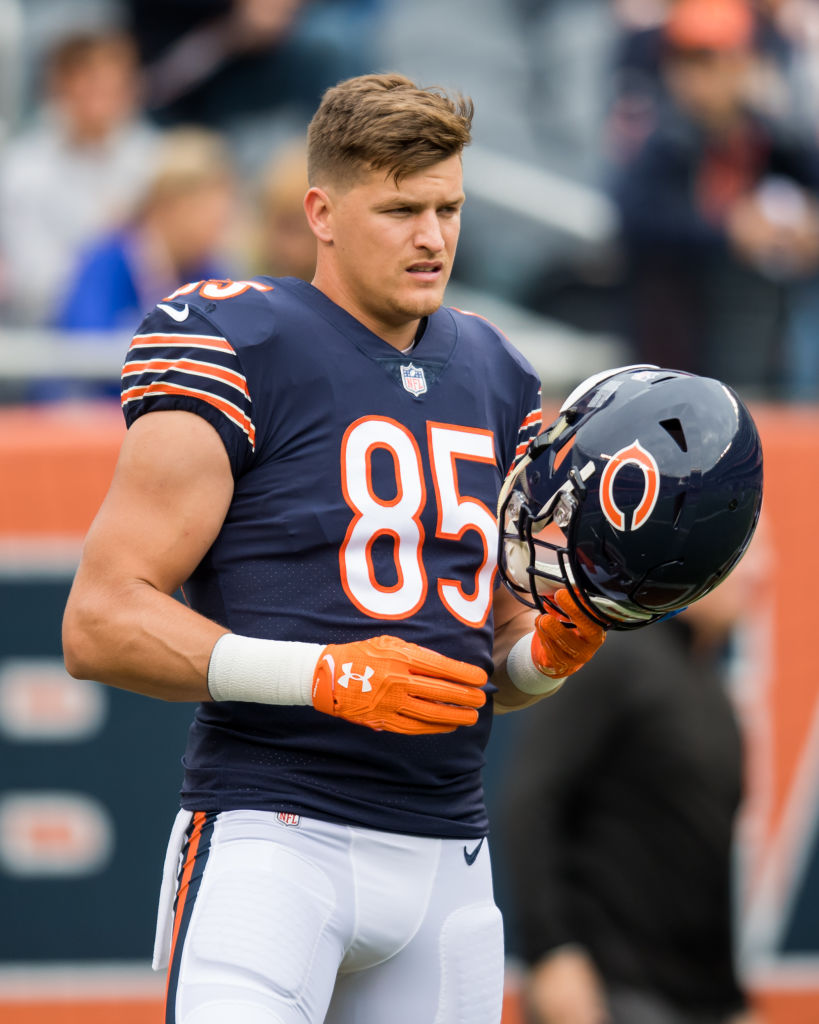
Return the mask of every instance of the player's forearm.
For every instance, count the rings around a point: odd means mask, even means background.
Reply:
[[[216,641],[226,630],[143,581],[134,580],[114,586],[87,585],[79,575],[68,601],[63,623],[63,644],[65,663],[70,674],[169,701],[198,701],[208,699],[207,672],[211,652]]]
[[[605,638],[605,631],[602,625],[585,614],[567,589],[559,588],[554,592],[545,611],[535,618],[533,632],[519,637],[508,652],[497,680],[503,684],[496,699],[496,709],[500,712],[526,707],[557,691],[566,679],[587,662],[601,646]],[[519,619],[508,621],[504,629],[518,629]]]
[[[234,701],[281,705],[311,705],[321,712],[376,729],[411,734],[446,733],[460,726],[474,725],[485,700],[485,671],[391,636],[336,645],[271,640],[235,635],[142,580],[99,583],[100,575],[80,568],[67,604],[63,629],[64,658],[70,674],[169,701]],[[348,686],[350,679],[366,681],[367,687]]]
[[[528,609],[515,609],[515,614],[504,622],[496,623],[494,640],[493,659],[496,667],[492,677],[492,683],[498,688],[494,700],[494,711],[499,714],[524,709],[544,698],[544,694],[533,694],[524,692],[515,685],[509,675],[507,665],[509,653],[518,641],[531,633],[534,627],[535,613]]]
[[[546,693],[532,694],[521,691],[511,680],[503,665],[500,670],[496,670],[492,678],[493,684],[497,686],[497,692],[494,697],[494,712],[499,715],[512,711],[525,709],[556,692],[562,686],[562,681],[556,685]]]

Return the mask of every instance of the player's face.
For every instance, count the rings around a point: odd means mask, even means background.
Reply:
[[[418,319],[435,311],[441,304],[451,271],[460,229],[460,212],[464,199],[460,156],[454,156],[396,182],[381,171],[367,174],[345,191],[328,191],[329,199],[327,225],[332,244],[323,247],[315,284],[383,339],[400,346],[410,343]]]

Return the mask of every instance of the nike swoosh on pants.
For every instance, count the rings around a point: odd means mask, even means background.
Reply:
[[[474,863],[481,849],[485,837],[482,837],[473,851],[469,852],[466,846],[463,847],[464,858],[468,866],[470,866]]]

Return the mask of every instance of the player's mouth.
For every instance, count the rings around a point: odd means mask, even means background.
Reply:
[[[440,279],[443,269],[443,263],[439,261],[424,261],[417,262],[407,267],[407,271],[417,280],[427,282],[434,282]]]

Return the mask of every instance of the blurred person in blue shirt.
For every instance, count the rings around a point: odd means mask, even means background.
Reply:
[[[199,128],[180,128],[166,132],[147,189],[124,226],[103,235],[80,256],[69,288],[53,325],[66,333],[66,345],[77,335],[86,340],[97,331],[100,344],[120,343],[143,311],[177,290],[180,282],[223,278],[228,276],[222,260],[237,201],[237,184],[230,154],[220,134]],[[119,397],[119,381],[103,382],[49,379],[34,385],[27,398],[34,401]]]
[[[141,192],[151,171],[159,134],[141,117],[138,67],[134,40],[119,31],[81,31],[58,39],[41,70],[44,95],[30,125],[7,144],[0,159],[0,259],[4,273],[2,302],[5,320],[16,324],[40,326],[51,322],[78,254],[91,240],[120,221]]]
[[[180,282],[225,277],[221,256],[234,211],[235,183],[231,159],[220,135],[202,129],[188,128],[172,130],[166,135],[146,191],[125,227],[106,235],[90,246],[78,263],[70,289],[54,325],[68,331],[129,329],[142,311],[173,292]]]

